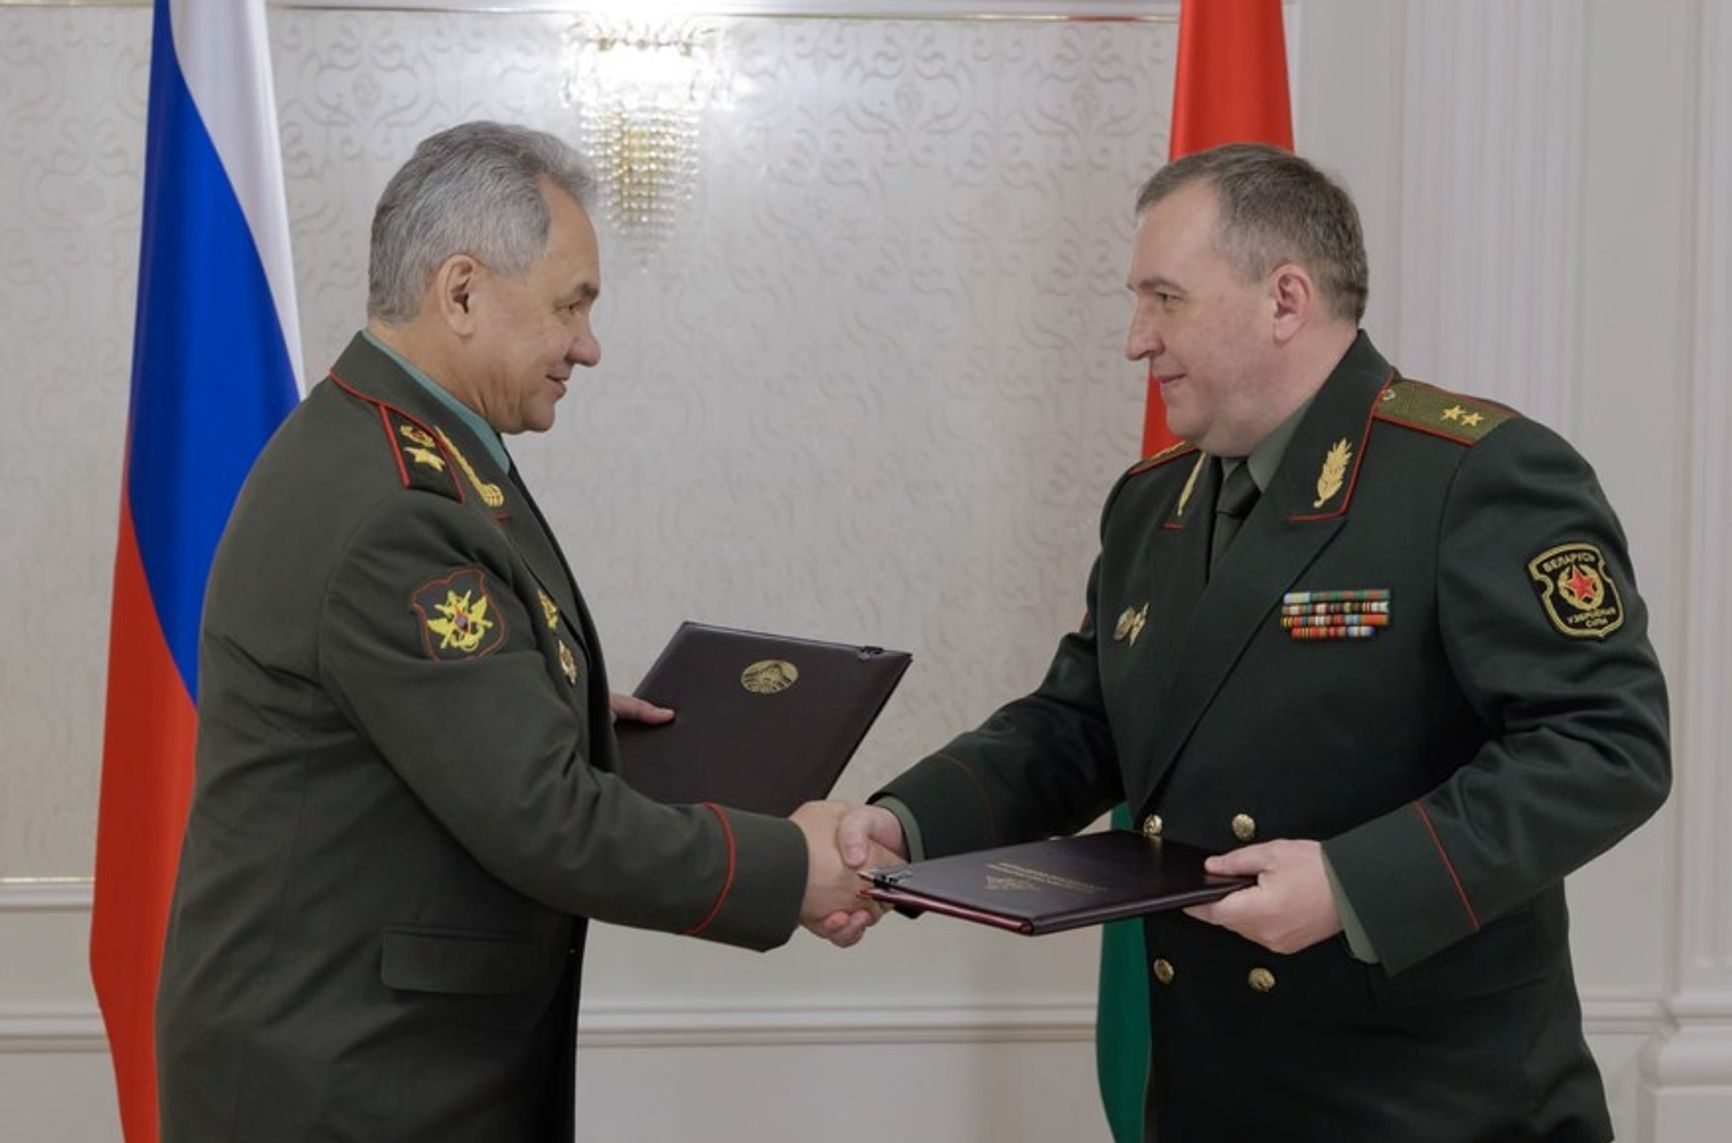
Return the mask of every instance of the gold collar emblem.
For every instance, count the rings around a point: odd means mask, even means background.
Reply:
[[[559,643],[559,659],[562,670],[570,684],[575,685],[578,677],[578,669],[574,655],[569,646],[562,639]]]
[[[474,469],[443,428],[437,428],[438,435],[448,451],[466,475],[485,505],[490,508],[501,508],[506,500],[498,485],[482,482]]]
[[[433,468],[437,472],[444,472],[445,462],[437,453],[430,449],[414,446],[408,446],[404,451],[418,464]]]
[[[551,629],[555,629],[559,626],[560,613],[557,607],[545,591],[538,587],[538,597],[547,625]]]
[[[1133,647],[1145,625],[1149,606],[1146,601],[1140,609],[1126,608],[1121,614],[1116,624],[1113,637],[1116,642],[1128,641]]]
[[[1318,496],[1313,504],[1313,508],[1321,508],[1341,490],[1352,453],[1349,443],[1344,437],[1330,449],[1324,461],[1316,486]]]

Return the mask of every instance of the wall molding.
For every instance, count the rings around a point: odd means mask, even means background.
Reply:
[[[1037,21],[1100,20],[1177,23],[1178,0],[960,0],[696,0],[663,7],[676,9],[679,17],[749,18],[764,17],[795,19],[828,18],[849,19]],[[584,13],[610,14],[607,0],[532,0],[267,0],[269,7],[336,11],[578,15]],[[0,8],[130,8],[151,6],[153,0],[0,0]],[[655,4],[616,2],[611,6],[619,15],[640,18],[657,14]]]
[[[1668,1035],[1647,1045],[1642,1054],[1638,1109],[1643,1139],[1662,1143],[1723,1136],[1732,1108],[1732,905],[1725,894],[1732,877],[1732,846],[1724,826],[1732,805],[1732,783],[1723,769],[1732,720],[1725,701],[1732,679],[1732,609],[1725,599],[1723,576],[1732,548],[1724,523],[1732,517],[1732,464],[1724,444],[1732,428],[1732,401],[1725,384],[1732,365],[1732,339],[1723,320],[1732,302],[1732,209],[1725,197],[1732,180],[1732,80],[1722,63],[1732,51],[1732,14],[1714,0],[1698,4],[1692,244],[1683,336],[1689,348],[1687,423],[1679,426],[1679,438],[1689,442],[1682,491],[1687,500],[1686,518],[1704,523],[1685,532],[1683,602],[1686,670],[1677,683],[1675,803],[1679,804],[1674,876],[1675,994],[1666,1003],[1675,1023]]]
[[[87,912],[92,908],[93,882],[87,878],[54,878],[32,879],[0,879],[0,916],[7,913],[64,912]]]
[[[606,1003],[584,1006],[579,1016],[579,1050],[942,1044],[1092,1042],[1095,1030],[1094,997],[1075,996],[1033,1002],[912,1004],[772,1004],[747,1007]],[[106,1052],[106,1037],[95,1005],[0,1005],[0,1053]],[[1656,1037],[1674,1026],[1674,1017],[1659,997],[1611,995],[1583,998],[1584,1024],[1589,1037]]]
[[[1565,0],[1510,5],[1494,0],[1462,0],[1447,4],[1411,4],[1406,9],[1402,122],[1395,328],[1399,360],[1417,376],[1510,403],[1527,415],[1573,436],[1580,308],[1579,259],[1589,6]]]

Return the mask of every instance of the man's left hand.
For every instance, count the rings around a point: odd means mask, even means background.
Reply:
[[[1188,916],[1226,928],[1277,953],[1296,953],[1341,931],[1342,925],[1324,867],[1320,842],[1282,839],[1253,845],[1206,859],[1206,870],[1217,875],[1256,876],[1257,884],[1233,893],[1213,903],[1184,909]]]
[[[660,725],[671,721],[675,714],[673,710],[659,706],[634,696],[613,692],[610,696],[610,712],[612,720],[616,722],[623,720],[651,725]]]

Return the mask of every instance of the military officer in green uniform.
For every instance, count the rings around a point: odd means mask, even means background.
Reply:
[[[1214,870],[1257,877],[1257,884],[1207,906],[1145,919],[1152,1047],[1144,1132],[1169,1143],[1459,1143],[1525,1140],[1598,1143],[1612,1138],[1601,1080],[1584,1040],[1570,960],[1563,879],[1652,815],[1670,788],[1666,696],[1622,531],[1587,463],[1557,435],[1503,407],[1403,378],[1358,330],[1367,292],[1366,260],[1356,211],[1346,193],[1304,160],[1270,147],[1238,144],[1192,155],[1159,171],[1141,191],[1129,283],[1136,299],[1126,354],[1149,363],[1182,444],[1131,468],[1107,496],[1082,628],[1062,639],[1044,682],[900,777],[843,824],[844,855],[870,838],[917,856],[937,856],[1075,831],[1124,799],[1146,834],[1224,851]],[[855,939],[864,920],[835,917],[834,936]]]
[[[158,1056],[164,1143],[336,1140],[499,1143],[572,1137],[574,1020],[587,918],[651,928],[762,950],[785,942],[797,920],[849,909],[857,880],[834,853],[838,805],[807,804],[786,821],[708,805],[665,807],[638,795],[615,778],[608,681],[595,628],[559,547],[506,453],[500,434],[549,430],[573,369],[599,358],[589,318],[600,287],[595,234],[582,204],[589,181],[577,156],[551,135],[479,122],[429,137],[388,184],[373,219],[368,325],[271,441],[245,485],[213,563],[202,626],[196,779],[158,996]]]

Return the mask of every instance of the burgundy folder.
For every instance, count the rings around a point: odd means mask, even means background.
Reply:
[[[1137,832],[1114,830],[971,852],[861,874],[871,883],[863,894],[911,913],[934,912],[1029,935],[1057,932],[1212,901],[1256,882],[1253,878],[1219,876],[1204,872],[1205,850],[1176,842],[1148,838]]]

